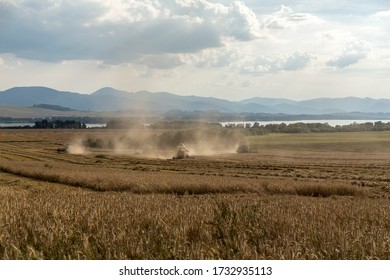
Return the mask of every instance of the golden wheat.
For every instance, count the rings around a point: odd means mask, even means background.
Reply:
[[[15,179],[10,175],[2,175],[2,185],[6,179],[8,187],[3,186],[0,191],[0,221],[2,228],[0,235],[0,258],[5,259],[390,259],[390,236],[389,199],[345,198],[341,197],[325,198],[311,198],[295,196],[241,195],[204,195],[200,196],[186,195],[182,196],[157,194],[139,195],[128,193],[106,192],[95,192],[49,183],[39,184],[28,179]]]
[[[56,150],[77,137],[103,137],[109,133],[116,133],[118,138],[123,131],[64,131],[2,130],[0,137],[0,259],[390,259],[390,233],[389,154],[350,153],[342,151],[338,153],[315,150],[313,145],[305,152],[303,143],[295,150],[293,141],[287,146],[262,145],[256,153],[235,155],[217,155],[179,161],[114,154],[108,151],[91,149],[87,155],[58,154]]]

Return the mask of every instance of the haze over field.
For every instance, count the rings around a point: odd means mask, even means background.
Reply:
[[[239,100],[255,97],[277,97],[298,100],[326,97],[344,97],[348,96],[380,98],[387,98],[390,91],[390,2],[381,0],[270,1],[182,0],[129,1],[117,0],[110,1],[88,0],[79,1],[41,0],[0,0],[0,91],[17,86],[41,85],[67,91],[89,93],[106,86],[133,92],[144,90],[155,92],[170,92],[186,95],[210,96],[231,100]]]

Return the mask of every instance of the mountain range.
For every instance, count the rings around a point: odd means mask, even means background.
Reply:
[[[150,92],[146,91],[134,92],[128,92],[114,89],[108,87],[100,89],[91,94],[83,94],[72,92],[66,92],[44,87],[16,87],[0,92],[0,106],[23,106],[28,107],[40,104],[54,105],[81,111],[134,111],[165,112],[174,110],[189,111],[215,111],[225,113],[256,113],[279,114],[329,114],[355,112],[370,113],[390,113],[390,99],[379,99],[350,97],[340,98],[322,98],[300,101],[296,101],[288,99],[256,97],[239,101],[231,101],[209,97],[189,96],[181,96],[166,92]]]

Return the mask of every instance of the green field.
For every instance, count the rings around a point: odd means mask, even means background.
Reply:
[[[261,136],[252,136],[247,138],[254,150],[265,149],[282,149],[300,151],[333,152],[355,152],[359,154],[364,153],[371,153],[386,154],[390,153],[390,131],[384,131],[382,132],[346,132],[324,133],[313,133],[291,134],[273,134]]]

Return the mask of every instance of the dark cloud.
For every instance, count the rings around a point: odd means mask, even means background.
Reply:
[[[92,32],[87,26],[88,21],[94,18],[102,10],[98,7],[87,2],[76,5],[70,1],[65,1],[61,2],[61,8],[53,5],[55,1],[21,1],[16,4],[12,4],[8,2],[0,2],[0,36],[2,39],[0,42],[0,52],[7,53],[11,53],[23,58],[47,61],[54,61],[70,59],[81,59],[89,52],[88,43],[93,44],[97,37],[96,32]]]
[[[65,60],[100,60],[108,63],[115,64],[137,60],[142,55],[151,55],[171,53],[194,53],[207,48],[214,48],[223,46],[223,38],[227,36],[237,40],[251,40],[257,37],[256,17],[250,9],[240,2],[227,6],[206,1],[192,1],[198,5],[187,7],[187,14],[180,14],[181,5],[186,5],[187,1],[156,1],[152,2],[136,1],[130,3],[118,0],[113,2],[112,7],[104,6],[104,1],[61,1],[57,0],[35,1],[0,1],[0,53],[11,53],[22,58],[54,62]]]

